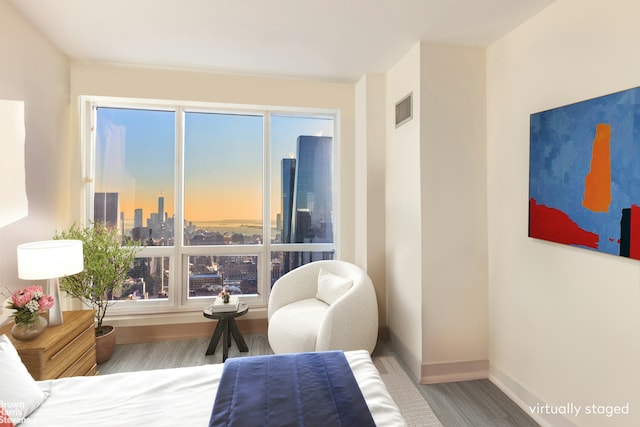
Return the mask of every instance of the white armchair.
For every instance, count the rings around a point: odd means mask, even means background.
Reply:
[[[280,277],[274,284],[270,295],[268,309],[268,341],[274,353],[287,353],[338,350],[344,351],[365,349],[372,353],[377,340],[378,326],[378,310],[374,287],[366,272],[357,266],[343,261],[328,260],[313,262],[299,267]]]

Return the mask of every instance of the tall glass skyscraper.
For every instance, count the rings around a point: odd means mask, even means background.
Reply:
[[[295,174],[295,184],[293,204],[292,227],[292,243],[322,243],[333,242],[332,211],[332,137],[299,136],[297,140],[297,158]]]
[[[299,136],[297,140],[296,159],[282,159],[282,243],[333,243],[332,168],[332,137],[304,136]],[[313,252],[285,252],[283,256],[282,271],[286,272],[306,263],[319,259],[333,259],[333,253]]]
[[[164,201],[164,196],[160,195],[158,198],[158,219],[161,223],[162,222],[165,220]]]
[[[281,243],[291,243],[291,223],[293,207],[293,196],[295,188],[295,182],[296,158],[286,158],[281,160],[282,190],[282,204],[281,208],[282,216],[282,224]]]
[[[134,223],[133,227],[136,228],[141,228],[143,225],[143,209],[141,208],[136,208],[134,211]]]
[[[109,228],[117,227],[118,223],[118,192],[99,192],[94,194],[94,222],[104,223]]]

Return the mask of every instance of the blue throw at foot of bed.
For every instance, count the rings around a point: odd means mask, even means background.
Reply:
[[[339,351],[275,355],[227,359],[215,400],[210,421],[210,427],[227,426],[247,427],[256,426],[320,426],[324,427],[337,426],[351,426],[364,427],[376,426],[343,352]]]

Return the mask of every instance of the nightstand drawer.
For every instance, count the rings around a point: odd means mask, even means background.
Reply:
[[[95,359],[95,331],[92,324],[81,333],[74,337],[63,346],[51,352],[46,352],[45,357],[49,356],[49,361],[46,375],[50,378],[57,378],[61,376],[71,376],[69,375],[63,375],[87,353],[92,348]]]
[[[78,376],[95,375],[96,364],[95,345],[94,343],[80,358],[59,376],[59,378],[65,377]]]

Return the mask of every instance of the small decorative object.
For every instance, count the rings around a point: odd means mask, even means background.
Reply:
[[[44,294],[41,286],[31,286],[21,290],[15,291],[11,296],[7,304],[7,308],[17,310],[10,316],[14,318],[15,324],[12,330],[12,334],[16,339],[25,341],[33,339],[42,333],[47,326],[48,321],[39,314],[50,309],[54,305],[54,300],[52,296]]]
[[[225,304],[228,304],[230,301],[230,294],[228,289],[229,288],[225,286],[221,292],[219,294]]]

